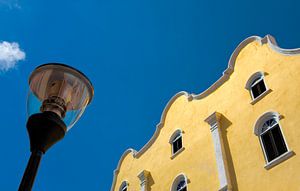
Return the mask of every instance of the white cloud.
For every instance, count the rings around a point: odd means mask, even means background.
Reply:
[[[0,42],[0,70],[3,71],[8,71],[8,70],[16,67],[18,61],[24,60],[26,55],[25,54],[19,47],[19,44],[15,42],[9,43],[11,42],[2,41],[4,42]]]
[[[19,3],[19,0],[0,0],[0,6],[3,5],[1,6],[9,7],[9,9],[15,9],[13,8],[21,9],[21,7]]]

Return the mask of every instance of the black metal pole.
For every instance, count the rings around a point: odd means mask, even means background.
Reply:
[[[18,191],[31,191],[39,166],[43,153],[44,152],[40,151],[37,150],[32,152],[29,160],[25,171]]]
[[[66,126],[62,119],[55,113],[47,111],[47,112],[40,113],[34,114],[30,116],[27,122],[27,130],[29,135],[31,155],[22,179],[21,183],[19,187],[19,191],[31,191],[39,166],[42,157],[45,152],[53,145],[64,137],[66,130]]]

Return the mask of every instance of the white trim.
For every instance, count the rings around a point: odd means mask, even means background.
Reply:
[[[262,125],[268,120],[274,118],[277,122],[277,123],[280,127],[279,121],[279,117],[280,115],[276,112],[268,111],[270,112],[266,112],[256,121],[255,125],[255,129],[254,131],[256,136],[258,136],[261,147],[263,151],[265,162],[268,163],[267,155],[265,149],[264,145],[261,139],[261,135],[264,134],[261,129],[262,129]],[[280,129],[281,131],[281,126]],[[285,138],[284,139],[285,141]]]
[[[140,172],[137,177],[138,177],[141,183],[140,182],[141,190],[142,191],[148,191],[149,189],[148,190],[149,186],[149,183],[148,179],[150,174],[150,172],[146,170],[144,170]]]
[[[170,137],[169,142],[171,145],[175,140],[174,139],[177,135],[181,135],[181,137],[184,132],[180,129],[176,129],[172,134]]]
[[[253,100],[249,103],[253,105],[256,103],[268,94],[273,90],[269,89],[268,89],[265,83],[266,88],[267,88],[266,91],[265,91],[257,97],[255,99],[251,99]],[[251,97],[252,95],[252,91],[250,91],[251,93]]]
[[[265,35],[267,36],[265,37],[261,40],[263,44],[266,44],[266,42],[269,46],[271,48],[276,52],[287,56],[291,56],[295,55],[300,54],[300,48],[289,49],[285,49],[278,46],[276,40],[273,36],[269,35]]]
[[[265,91],[267,90],[266,84],[264,78],[264,76],[260,76],[262,77],[258,77],[260,78],[255,80],[258,80],[256,81],[251,85],[250,90],[251,95],[252,99],[253,100],[254,100],[258,97],[263,93],[265,92],[262,92],[259,96],[255,97],[254,97],[252,89],[255,85],[262,81],[264,85],[266,90]]]
[[[182,147],[175,153],[172,152],[172,156],[169,158],[173,159],[178,155],[185,150],[185,147],[184,146]]]
[[[227,158],[223,140],[222,135],[220,121],[222,116],[223,115],[217,112],[214,112],[208,117],[204,120],[210,125],[210,128],[213,140],[215,155],[218,173],[219,181],[219,190],[225,191],[230,190],[231,190],[232,186],[231,185],[231,181],[230,174],[228,168]]]
[[[243,48],[249,44],[255,41],[259,42],[261,45],[266,44],[274,51],[282,54],[287,56],[300,54],[300,48],[294,49],[283,49],[277,46],[275,39],[271,35],[267,35],[263,38],[256,36],[252,36],[242,41],[233,52],[228,62],[228,66],[221,77],[213,84],[207,89],[201,93],[196,95],[197,94],[190,94],[184,91],[179,92],[172,97],[167,104],[164,109],[162,113],[160,121],[157,125],[154,134],[148,142],[138,152],[133,149],[126,150],[122,156],[119,161],[116,169],[114,172],[114,176],[112,184],[111,191],[114,191],[115,186],[116,182],[116,177],[118,173],[121,164],[126,155],[131,152],[134,158],[139,158],[154,142],[157,138],[159,134],[161,129],[164,125],[167,113],[171,106],[179,97],[184,96],[190,101],[202,99],[209,95],[222,85],[229,79],[231,74],[233,73],[237,57]]]
[[[245,86],[245,87],[247,90],[251,90],[251,87],[255,84],[252,84],[254,80],[256,80],[258,78],[264,78],[264,75],[265,73],[261,71],[257,71],[259,72],[256,72],[250,76]]]
[[[177,186],[181,180],[184,180],[186,183],[186,187],[188,191],[188,179],[186,175],[183,173],[179,173],[181,174],[178,174],[174,180],[173,179],[170,191],[176,191],[177,187]]]
[[[269,163],[266,152],[265,147],[262,141],[261,136],[267,132],[267,131],[271,129],[270,127],[268,130],[262,133],[261,133],[258,135],[259,141],[261,145],[262,151],[263,149],[264,158],[266,163]],[[284,139],[284,142],[285,140],[285,139],[283,134],[281,130],[281,127],[278,121],[277,123],[279,127],[281,132]],[[287,148],[287,150],[289,150],[288,145],[287,147],[286,141],[285,144]],[[274,161],[276,159],[275,157]],[[272,162],[271,160],[270,162]]]
[[[220,186],[221,187],[227,186],[228,184],[226,172],[226,166],[224,156],[225,154],[223,150],[222,149],[222,142],[220,136],[221,136],[219,130],[217,129],[213,131],[212,134],[214,145],[216,161],[217,164],[218,174]]]
[[[257,119],[255,123],[254,130],[254,134],[259,137],[258,138],[260,143],[261,148],[262,148],[265,161],[266,164],[265,164],[264,168],[268,170],[269,169],[286,160],[295,154],[294,153],[292,150],[291,151],[288,145],[282,128],[280,123],[280,119],[283,117],[277,112],[271,111],[267,111],[269,112],[266,112]],[[282,135],[287,151],[276,158],[270,161],[268,161],[268,160],[264,145],[262,141],[261,136],[271,129],[277,125],[278,125]],[[262,126],[264,123],[272,118],[276,120],[277,123],[268,128],[265,132],[262,132]]]
[[[272,111],[268,111],[264,113],[259,117],[258,118],[255,122],[254,129],[254,133],[256,136],[260,136],[261,132],[260,133],[260,129],[264,122],[268,120],[268,119],[275,118],[278,122],[279,123],[280,118],[281,120],[281,115],[277,112]]]
[[[218,124],[220,120],[222,115],[220,113],[216,112],[213,113],[203,121],[207,122],[210,126],[211,127],[210,130],[213,131],[217,128],[218,128]]]
[[[268,86],[265,79],[265,76],[267,73],[260,71],[258,71],[251,75],[246,84],[245,87],[250,93],[251,98],[251,102],[250,102],[252,105],[259,101],[260,100],[264,97],[269,93],[272,91],[270,90]],[[266,89],[265,91],[260,94],[260,95],[255,98],[254,97],[252,90],[252,87],[256,85],[258,82],[263,81],[264,85]],[[254,83],[253,83],[254,81],[256,82]],[[254,80],[258,80],[256,81]],[[259,78],[261,79],[258,79]]]
[[[181,151],[183,147],[183,139],[181,133],[178,137],[177,136],[175,140],[173,140],[173,142],[171,144],[171,149],[172,153],[170,154],[172,154],[172,158],[174,158],[176,154],[177,155],[180,151],[181,153]],[[179,148],[175,153],[174,150],[174,142],[178,140],[179,139],[181,139],[181,148]]]
[[[119,191],[123,191],[126,186],[127,191],[128,189],[128,184],[129,186],[128,181],[124,180],[126,181],[123,181],[119,188]]]
[[[180,129],[178,129],[174,131],[169,140],[169,142],[171,146],[171,159],[173,159],[175,157],[184,150],[183,139],[183,131]],[[181,138],[182,146],[180,149],[175,152],[174,151],[174,142],[178,140],[180,138]]]
[[[120,159],[118,163],[117,168],[114,170],[113,175],[114,175],[113,177],[113,181],[111,189],[111,191],[114,191],[115,185],[116,187],[116,182],[117,176],[119,172],[121,164],[125,157],[130,153],[132,153],[133,157],[136,152],[134,149],[127,149],[123,154]]]
[[[177,134],[175,139],[173,139],[172,144],[180,138],[183,136],[181,134]]]
[[[274,159],[266,164],[265,164],[264,168],[268,170],[284,161],[288,159],[294,155],[294,152],[290,150],[288,150],[288,151]]]

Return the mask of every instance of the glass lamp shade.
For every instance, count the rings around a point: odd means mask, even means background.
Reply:
[[[55,63],[48,63],[50,64],[45,64],[38,67],[33,71],[29,79],[29,83],[30,87],[27,100],[27,111],[28,117],[34,114],[49,111],[56,113],[64,122],[68,130],[76,123],[83,113],[87,105],[91,102],[94,92],[92,84],[89,80],[84,74],[77,70],[69,66],[63,64]]]

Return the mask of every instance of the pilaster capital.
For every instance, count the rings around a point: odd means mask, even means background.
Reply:
[[[218,128],[218,125],[220,120],[222,116],[223,115],[217,112],[215,112],[213,113],[204,120],[206,122],[212,127],[210,128],[211,130],[212,131],[217,128]]]
[[[139,180],[140,178],[141,184],[141,185],[145,184],[148,180],[148,178],[150,174],[150,172],[146,170],[141,171],[138,175]]]

